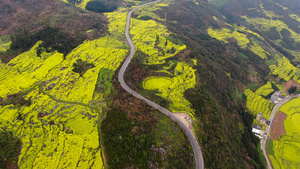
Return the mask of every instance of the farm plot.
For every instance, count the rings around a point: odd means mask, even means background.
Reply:
[[[82,0],[78,1],[78,0],[73,0],[73,2],[76,2],[77,1],[77,3],[75,3],[76,7],[78,7],[84,9],[85,9],[88,2],[93,1],[91,0]],[[60,0],[66,3],[72,2],[72,0]]]
[[[244,92],[247,98],[246,105],[249,110],[254,114],[252,115],[256,115],[260,112],[263,113],[263,117],[269,119],[270,114],[274,105],[269,101],[265,99],[261,96],[255,93],[248,89],[247,88]]]
[[[246,48],[250,42],[246,35],[237,31],[237,29],[234,29],[233,31],[227,28],[217,29],[213,29],[211,26],[207,31],[209,35],[213,37],[226,43],[230,43],[227,41],[231,38],[233,38],[237,40],[238,45],[242,48]]]
[[[37,57],[37,48],[42,42],[38,42],[28,51],[21,54],[13,59],[7,64],[0,63],[0,96],[3,101],[0,108],[0,130],[5,130],[12,131],[14,135],[20,139],[22,143],[22,147],[18,162],[19,168],[102,168],[103,166],[99,142],[98,129],[99,121],[102,111],[102,107],[106,106],[104,99],[110,92],[111,86],[110,80],[115,70],[117,69],[128,52],[127,48],[119,39],[123,38],[118,33],[113,36],[107,36],[91,41],[88,40],[73,50],[66,56],[56,51],[50,53],[42,52],[41,57]],[[126,18],[122,17],[118,19],[112,16],[109,19],[110,24],[110,31],[116,30],[119,24],[125,24]],[[26,100],[26,105],[20,105],[17,100]]]
[[[288,59],[284,57],[277,59],[277,65],[273,65],[269,66],[270,70],[271,70],[272,74],[277,75],[281,78],[285,80],[286,81],[290,81],[288,80],[293,79],[299,83],[300,82],[300,78],[297,74],[298,68],[292,65]]]
[[[31,105],[21,107],[11,104],[0,108],[0,126],[2,131],[5,127],[5,130],[12,131],[22,142],[22,147],[18,162],[19,168],[63,168],[70,167],[75,168],[76,164],[80,168],[87,168],[91,166],[93,168],[98,168],[103,166],[100,154],[99,141],[97,129],[99,112],[91,111],[89,107],[74,103],[69,103],[61,101],[57,101],[44,94],[35,86],[33,90],[24,97],[31,100]]]
[[[275,91],[272,86],[271,82],[268,82],[268,83],[260,87],[260,88],[255,91],[256,94],[263,96],[267,96],[271,94]]]
[[[144,89],[149,90],[157,90],[159,93],[156,95],[160,96],[165,99],[171,101],[170,106],[171,111],[176,112],[184,112],[188,113],[193,117],[193,110],[190,108],[191,104],[184,97],[184,91],[190,88],[194,88],[196,83],[195,76],[194,72],[196,71],[192,67],[185,63],[181,62],[179,62],[175,68],[174,78],[173,76],[172,78],[166,77],[158,77],[154,76],[146,78],[143,82],[143,85]]]
[[[9,49],[11,44],[10,37],[9,35],[5,35],[5,36],[0,37],[0,52],[4,52],[8,50]]]
[[[288,91],[292,86],[296,86],[299,90],[300,88],[300,84],[294,80],[290,80],[284,84],[283,87],[283,91],[286,93],[288,93]]]
[[[276,29],[279,33],[284,29],[288,31],[289,31],[290,35],[290,39],[291,38],[296,42],[300,42],[300,35],[298,34],[288,27],[289,26],[282,21],[278,20],[267,19],[263,18],[247,18],[246,16],[242,16],[245,20],[253,24],[258,28],[262,29],[263,30],[268,31],[273,27],[277,28]]]
[[[284,36],[289,36],[294,42],[295,43],[299,43],[300,41],[300,34],[296,33],[294,30],[290,29],[288,25],[282,21],[278,19],[272,19],[277,17],[279,16],[270,16],[271,19],[267,19],[263,18],[247,18],[246,16],[242,16],[245,20],[252,24],[258,29],[265,31],[269,31],[272,29],[276,29],[276,30],[278,33],[278,39],[273,41],[275,44],[279,45],[285,49],[287,51],[292,55],[296,57],[292,60],[298,62],[299,62],[300,56],[298,51],[294,50],[287,49],[283,44],[282,46],[282,39],[284,39]],[[290,14],[289,16],[299,22],[299,18],[298,16],[294,14]],[[287,33],[283,33],[284,30]],[[290,35],[285,35],[288,34]]]
[[[281,112],[278,112],[273,120],[272,128],[271,129],[271,133],[270,137],[274,140],[278,141],[279,137],[283,134],[286,134],[285,127],[284,129],[284,125],[283,123],[287,116],[287,115]]]
[[[173,57],[186,48],[186,47],[182,42],[171,37],[172,33],[168,31],[166,27],[160,23],[151,19],[164,20],[159,18],[153,11],[159,10],[163,7],[169,5],[167,3],[152,5],[137,11],[136,13],[138,14],[137,18],[132,18],[131,29],[130,33],[133,41],[137,49],[149,56],[144,60],[144,64],[149,65],[158,65],[166,63],[165,59]],[[157,95],[161,97],[170,102],[170,110],[174,112],[184,112],[189,113],[193,118],[193,110],[189,101],[184,98],[184,91],[190,88],[194,88],[196,83],[195,69],[192,68],[193,64],[188,64],[184,62],[176,62],[168,61],[169,66],[166,66],[155,72],[163,72],[168,74],[172,77],[154,76],[146,78],[143,82],[143,88],[147,90],[156,90],[158,91]],[[142,17],[146,18],[147,15],[148,20],[143,20]]]
[[[300,153],[299,155],[300,149],[300,122],[299,124],[300,116],[300,98],[297,98],[290,101],[284,105],[280,108],[280,112],[281,111],[288,115],[287,116],[286,120],[284,122],[284,127],[286,131],[286,134],[280,136],[278,141],[273,140],[273,148],[274,154],[268,154],[271,158],[274,167],[277,168],[299,168],[300,166]]]
[[[263,46],[258,42],[260,41],[264,43],[266,41],[259,35],[249,30],[247,30],[243,27],[231,26],[227,24],[230,28],[214,29],[211,27],[206,30],[210,36],[228,44],[230,39],[235,39],[238,45],[242,48],[248,48],[254,53],[259,56],[263,59],[267,59],[269,57],[273,57],[273,63],[268,60],[265,61],[267,65],[268,65],[270,69],[272,74],[281,78],[287,81],[293,79],[298,82],[300,82],[300,72],[298,68],[292,65],[288,59],[284,56],[279,53],[274,49],[270,46],[266,44]],[[279,20],[269,20],[262,18],[249,19],[245,16],[242,17],[247,20],[247,21],[264,30],[269,31],[274,26],[279,32],[285,29],[289,31],[292,39],[296,42],[300,42],[300,36],[292,30],[288,28],[288,26],[283,22]],[[257,40],[254,40],[253,37],[256,37]],[[289,53],[295,54],[295,51]]]
[[[155,64],[161,64],[165,63],[165,59],[172,57],[179,53],[181,51],[185,49],[187,47],[184,45],[177,45],[167,39],[170,33],[168,31],[165,26],[153,20],[149,20],[145,21],[133,18],[132,21],[132,27],[130,32],[132,35],[132,39],[137,49],[141,51],[149,56],[144,62],[144,64],[154,65]]]
[[[270,53],[263,49],[260,45],[253,41],[253,42],[248,39],[246,33],[249,34],[250,34],[261,39],[262,37],[256,33],[253,32],[249,30],[247,30],[243,27],[239,27],[235,26],[236,27],[231,27],[230,29],[226,28],[218,29],[214,29],[211,27],[207,29],[207,31],[210,36],[226,43],[230,43],[229,42],[228,40],[233,38],[234,39],[236,40],[238,45],[242,48],[248,48],[254,53],[261,57],[262,59],[266,59],[268,54],[269,56],[270,54]]]

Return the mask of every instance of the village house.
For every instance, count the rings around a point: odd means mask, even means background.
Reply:
[[[273,104],[277,104],[279,102],[284,99],[284,96],[282,96],[282,92],[281,91],[277,91],[275,92],[271,95],[270,100]]]
[[[267,119],[262,117],[264,116],[263,115],[260,111],[259,113],[256,117],[256,120],[261,123],[265,124],[267,127],[270,123],[271,122]]]

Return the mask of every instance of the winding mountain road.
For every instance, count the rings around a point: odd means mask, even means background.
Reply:
[[[266,127],[265,133],[268,137],[270,130],[271,132],[271,129],[274,117],[278,109],[284,104],[294,98],[299,97],[300,97],[300,95],[289,96],[288,94],[288,96],[283,99],[283,100],[276,104],[272,110],[270,117],[270,125]],[[262,151],[267,163],[268,169],[272,169],[272,166],[269,159],[267,155],[266,148],[266,140],[268,139],[263,136],[263,138],[261,142],[261,147]]]
[[[189,130],[187,126],[186,126],[175,116],[174,116],[172,112],[164,108],[157,104],[142,96],[128,86],[124,80],[124,74],[135,52],[135,48],[134,44],[129,35],[130,24],[131,16],[133,11],[144,6],[159,2],[162,0],[158,0],[156,1],[155,1],[138,6],[130,10],[130,11],[127,16],[127,20],[126,24],[125,33],[126,38],[130,46],[130,53],[127,57],[127,58],[121,68],[118,75],[118,79],[121,85],[124,89],[135,97],[144,101],[149,105],[155,108],[167,116],[172,120],[177,123],[188,138],[192,146],[192,148],[194,152],[194,156],[196,164],[196,169],[204,169],[204,162],[202,153],[199,145],[193,133]]]

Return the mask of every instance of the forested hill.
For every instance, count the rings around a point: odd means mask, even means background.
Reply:
[[[0,57],[1,61],[6,63],[19,54],[30,49],[36,42],[40,40],[44,41],[41,47],[49,50],[57,50],[62,53],[67,54],[73,49],[87,39],[95,39],[105,35],[107,32],[107,19],[101,14],[85,11],[72,5],[56,0],[23,1],[13,0],[2,0],[0,6],[0,38],[1,36],[0,43],[2,44],[11,41],[12,43],[10,50],[3,54],[1,49],[0,52]]]
[[[204,154],[205,167],[210,168],[259,168],[265,168],[265,162],[260,150],[259,139],[251,133],[252,126],[255,115],[246,103],[248,99],[244,93],[245,89],[249,89],[254,92],[261,86],[271,82],[279,86],[289,86],[284,84],[291,80],[299,83],[300,72],[298,67],[299,61],[299,28],[300,24],[299,13],[296,9],[300,6],[298,1],[269,1],[257,0],[251,1],[245,0],[239,1],[231,0],[223,1],[219,0],[197,1],[176,1],[169,6],[154,12],[165,20],[161,21],[173,33],[171,42],[178,44],[182,43],[188,46],[186,50],[167,60],[165,64],[152,66],[144,66],[145,73],[141,72],[137,73],[130,78],[129,83],[136,83],[136,89],[143,91],[151,78],[163,76],[169,78],[173,75],[161,73],[170,67],[164,67],[170,63],[171,68],[167,71],[172,73],[173,63],[178,63],[183,61],[188,63],[192,60],[196,60],[197,65],[192,66],[196,71],[196,87],[185,91],[184,95],[195,110],[196,122],[195,129]],[[172,97],[159,93],[155,94],[167,98],[167,103],[160,101],[163,105],[168,104],[172,109]],[[132,73],[136,69],[139,65],[137,61],[132,68]],[[144,13],[138,13],[136,17],[141,19]],[[139,76],[151,77],[140,81]],[[146,93],[153,98],[158,97],[151,93]],[[139,57],[148,57],[140,53]],[[263,98],[268,99],[271,93]],[[256,111],[265,108],[260,106]],[[161,88],[159,92],[167,92]],[[175,67],[175,76],[177,71]]]
[[[195,168],[194,159],[190,143],[178,126],[165,116],[121,88],[117,76],[120,66],[129,52],[124,33],[128,10],[147,2],[136,0],[1,0],[0,9],[0,139],[2,146],[0,154],[8,153],[7,158],[0,158],[0,167],[23,168],[104,168]],[[266,119],[275,104],[269,101],[271,95],[279,89],[284,96],[293,93],[300,93],[300,50],[300,2],[295,0],[164,0],[156,4],[143,7],[132,13],[130,32],[136,51],[125,73],[125,80],[128,85],[142,95],[171,111],[182,120],[195,135],[203,151],[205,168],[266,168],[266,164],[259,145],[260,139],[251,133],[252,124],[262,124],[254,120],[258,112],[263,112]],[[274,141],[268,141],[274,148],[270,148],[269,157],[297,169],[299,161],[282,156],[275,148],[288,140],[297,148],[299,140],[290,133]],[[283,111],[298,110],[296,106],[291,104],[282,109]]]
[[[92,29],[99,29],[100,32],[104,33],[106,29],[107,19],[103,15],[94,13],[88,13],[85,11],[79,9],[81,8],[76,8],[72,5],[67,4],[61,1],[53,0],[35,0],[31,1],[15,0],[2,0],[0,6],[1,11],[0,14],[0,29],[0,36],[8,34],[19,34],[22,30],[26,30],[30,33],[40,30],[48,26],[53,27],[58,27],[63,31],[68,32],[72,34],[72,36],[76,36],[76,34],[81,34],[86,31]],[[95,22],[97,19],[98,23]]]
[[[183,57],[178,55],[177,59],[197,59],[197,83],[196,87],[185,92],[185,96],[192,104],[199,121],[196,131],[203,148],[205,163],[207,168],[248,168],[250,164],[256,168],[264,168],[264,160],[258,149],[258,139],[251,134],[252,121],[255,116],[246,106],[246,98],[243,92],[247,88],[253,91],[270,81],[279,86],[291,80],[300,82],[299,60],[300,34],[299,1],[255,0],[251,1],[245,0],[209,0],[207,1],[177,1],[169,7],[157,12],[162,18],[166,18],[165,24],[169,30],[175,33],[177,38],[187,45],[190,54]]]

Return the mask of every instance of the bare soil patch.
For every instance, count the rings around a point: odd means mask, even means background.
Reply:
[[[284,84],[284,92],[287,93],[288,93],[288,91],[291,87],[292,86],[296,86],[299,90],[300,88],[300,84],[294,80],[290,80]]]
[[[189,121],[190,118],[192,120],[190,116],[186,113],[173,113],[180,121],[184,123],[185,127],[186,125],[191,131],[192,129],[192,127]]]
[[[286,133],[283,122],[284,122],[284,121],[287,117],[288,116],[284,113],[279,111],[276,115],[273,121],[273,124],[271,130],[271,135],[270,137],[274,140],[278,141],[278,140],[280,136],[280,135],[285,134],[286,134]]]

